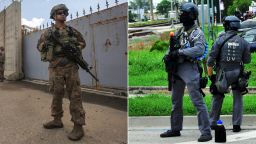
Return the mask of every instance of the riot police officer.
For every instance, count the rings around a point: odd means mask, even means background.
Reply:
[[[171,129],[161,134],[160,133],[160,137],[172,137],[181,135],[180,131],[182,130],[183,118],[183,114],[182,105],[185,86],[187,86],[188,92],[193,104],[196,108],[197,112],[198,124],[201,135],[197,141],[202,142],[208,141],[212,139],[208,114],[207,108],[202,95],[200,92],[200,86],[199,81],[200,79],[197,61],[196,58],[202,56],[205,51],[205,38],[203,33],[200,29],[195,22],[198,16],[198,9],[196,5],[192,3],[183,3],[180,7],[180,21],[184,26],[174,34],[177,37],[180,47],[179,49],[168,53],[165,57],[169,57],[173,60],[176,59],[177,65],[175,72],[172,73],[172,110],[170,118],[171,124]]]
[[[224,21],[223,25],[225,29],[225,32],[221,34],[214,44],[212,48],[207,62],[208,68],[208,74],[212,82],[211,93],[213,94],[211,110],[210,115],[210,120],[211,128],[215,129],[216,125],[216,121],[220,118],[221,109],[224,97],[224,93],[227,93],[229,90],[229,86],[231,86],[233,95],[233,116],[232,120],[233,124],[233,132],[238,132],[242,130],[240,126],[242,121],[243,102],[243,98],[241,92],[241,87],[239,87],[239,78],[243,72],[243,64],[250,63],[251,59],[249,45],[244,39],[237,35],[237,31],[240,27],[240,20],[235,16],[227,16]],[[213,67],[216,66],[216,75],[213,75]]]

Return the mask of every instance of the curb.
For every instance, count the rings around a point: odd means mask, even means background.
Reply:
[[[170,116],[149,116],[145,117],[129,117],[129,129],[133,129],[156,128],[154,127],[161,128],[169,128],[170,126]],[[255,118],[256,120],[256,115],[244,115],[243,117],[243,121],[241,127],[244,129],[256,129],[256,123]],[[197,116],[184,116],[183,119],[183,126],[187,128],[198,129],[198,125]],[[225,127],[232,128],[232,115],[221,115],[220,118],[224,123]]]
[[[168,87],[166,86],[129,86],[129,94],[149,94],[164,93],[169,93],[167,94],[171,93],[168,91]],[[255,94],[256,92],[256,87],[249,87],[247,88],[249,92],[248,94]],[[204,93],[209,94],[209,87],[205,87],[207,88],[202,89]],[[185,93],[188,93],[187,88],[185,88]]]
[[[86,102],[101,105],[107,106],[113,108],[124,111],[127,111],[127,98],[126,96],[118,95],[113,92],[109,91],[104,91],[91,89],[82,87],[81,89],[82,91],[82,98],[83,102]],[[36,80],[23,80],[19,82],[22,84],[23,84],[28,87],[44,91],[48,93],[49,93],[49,89],[48,91],[49,86],[48,82],[44,81]],[[65,95],[64,97],[67,98],[69,97]],[[17,81],[14,82],[17,83]]]

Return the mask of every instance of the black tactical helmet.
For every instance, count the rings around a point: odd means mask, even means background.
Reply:
[[[240,19],[235,16],[227,16],[224,20],[223,25],[225,29],[225,31],[230,30],[236,30],[237,31],[240,27]]]
[[[193,3],[186,2],[182,4],[181,5],[179,11],[180,9],[180,15],[179,13],[180,19],[180,21],[181,23],[194,22],[194,20],[196,20],[198,16],[198,10],[197,6]]]
[[[50,16],[51,19],[54,19],[54,17],[53,17],[55,13],[59,10],[64,10],[65,11],[65,15],[68,16],[69,13],[68,12],[69,9],[67,8],[65,4],[59,4],[55,6],[51,9]]]

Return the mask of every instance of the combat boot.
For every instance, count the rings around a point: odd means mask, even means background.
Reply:
[[[240,125],[233,125],[233,132],[240,132],[241,130],[241,129]]]
[[[198,139],[198,142],[206,142],[212,140],[212,136],[209,134],[205,134],[201,135]]]
[[[47,129],[48,129],[63,128],[63,124],[60,118],[54,118],[54,120],[48,122],[43,124],[43,127]]]
[[[167,130],[166,132],[160,134],[161,139],[162,138],[169,137],[176,137],[181,135],[180,131]]]
[[[68,138],[71,140],[76,141],[81,139],[84,135],[84,131],[82,125],[76,124],[74,124],[73,130],[68,134]]]

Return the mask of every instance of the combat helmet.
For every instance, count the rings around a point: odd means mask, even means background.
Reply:
[[[183,23],[189,23],[193,22],[197,19],[198,15],[198,10],[197,6],[193,3],[189,2],[186,2],[182,4],[181,5],[179,9],[180,13],[179,15],[180,17],[180,22]]]
[[[240,19],[235,16],[227,16],[224,20],[223,25],[225,29],[225,31],[232,30],[233,30],[237,31],[240,27]]]
[[[66,16],[68,16],[69,13],[68,12],[69,9],[67,8],[65,4],[60,4],[56,5],[51,9],[50,16],[51,19],[54,19],[54,17],[53,17],[56,11],[60,10],[64,10]]]

